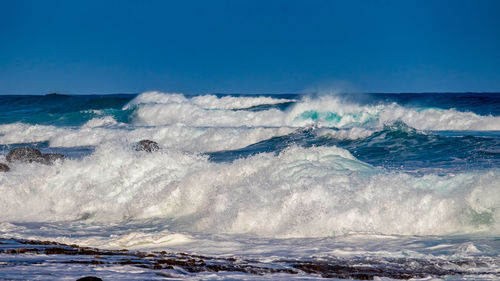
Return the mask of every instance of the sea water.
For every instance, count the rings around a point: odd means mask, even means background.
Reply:
[[[447,279],[499,279],[500,273],[500,93],[361,94],[267,95],[189,95],[174,93],[147,92],[137,95],[92,95],[0,96],[0,162],[10,165],[10,172],[0,172],[0,238],[44,240],[108,249],[181,252],[219,257],[233,257],[271,263],[286,260],[321,260],[338,259],[370,261],[376,268],[402,257],[417,266],[425,263],[440,265],[452,262],[454,274],[437,277]],[[159,275],[145,269],[90,267],[72,269],[57,263],[44,266],[16,262],[16,257],[0,254],[0,279],[74,279],[77,270],[112,279],[154,279]],[[49,166],[36,163],[7,162],[5,156],[13,147],[32,146],[46,153],[62,153],[68,158]],[[194,279],[314,279],[322,276],[305,273],[286,275],[201,272],[179,276]],[[136,151],[133,146],[143,138],[157,142],[162,150],[154,152]]]

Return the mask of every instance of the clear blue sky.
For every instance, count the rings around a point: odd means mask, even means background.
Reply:
[[[454,0],[336,1],[260,1],[256,0],[196,1],[20,1],[0,0],[0,94],[42,94],[55,91],[69,94],[135,92],[150,90],[202,93],[214,92],[269,93],[301,92],[313,89],[334,88],[349,91],[376,92],[471,91],[500,91],[500,0],[475,0],[467,1]]]

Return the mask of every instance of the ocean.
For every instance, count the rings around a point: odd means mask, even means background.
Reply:
[[[106,280],[291,280],[337,279],[500,280],[500,93],[334,94],[290,94],[274,95],[216,94],[194,95],[154,92],[139,94],[91,95],[69,95],[51,94],[43,96],[0,95],[0,162],[9,166],[9,171],[0,172],[0,280],[75,280],[84,276],[94,276]],[[6,160],[10,150],[20,147],[33,147],[44,153],[61,153],[67,158],[48,163]],[[151,152],[138,149],[140,140],[154,141],[157,145]]]

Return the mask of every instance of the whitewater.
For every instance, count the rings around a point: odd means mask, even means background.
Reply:
[[[346,94],[335,93],[271,95],[212,94],[192,95],[176,93],[147,92],[140,94],[70,96],[55,94],[43,96],[0,96],[0,162],[9,165],[9,172],[0,172],[0,280],[73,280],[88,274],[109,280],[203,279],[208,280],[242,279],[253,280],[343,278],[395,279],[498,280],[500,276],[500,93]],[[77,263],[74,256],[7,252],[19,242],[36,240],[78,245],[112,251],[123,249],[147,253],[166,252],[227,259],[221,263],[245,264],[247,270],[218,270],[208,267],[190,271],[186,266],[148,268],[129,265]],[[44,153],[61,153],[67,157],[51,165],[7,160],[7,154],[16,147],[33,147]],[[161,149],[151,152],[134,149],[140,140],[153,140]],[[352,273],[337,268],[344,264],[361,271]],[[247,269],[257,265],[266,265],[266,270]]]

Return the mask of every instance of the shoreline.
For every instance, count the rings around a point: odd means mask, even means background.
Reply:
[[[75,244],[70,245],[51,241],[46,241],[15,239],[5,239],[0,237],[0,279],[2,279],[3,271],[19,265],[15,262],[8,263],[10,257],[36,257],[36,265],[50,264],[90,266],[97,267],[130,266],[149,271],[155,275],[170,278],[194,277],[198,274],[224,272],[273,279],[273,276],[305,277],[366,280],[371,280],[382,277],[396,279],[403,279],[451,276],[458,277],[486,275],[500,277],[499,272],[472,272],[464,270],[471,266],[476,266],[482,261],[477,259],[461,259],[453,261],[436,259],[432,260],[409,258],[398,258],[381,260],[362,258],[342,259],[338,258],[322,259],[280,259],[267,262],[256,260],[250,260],[237,257],[218,257],[190,254],[181,252],[177,253],[162,251],[134,251],[126,249],[108,250],[80,246]]]

